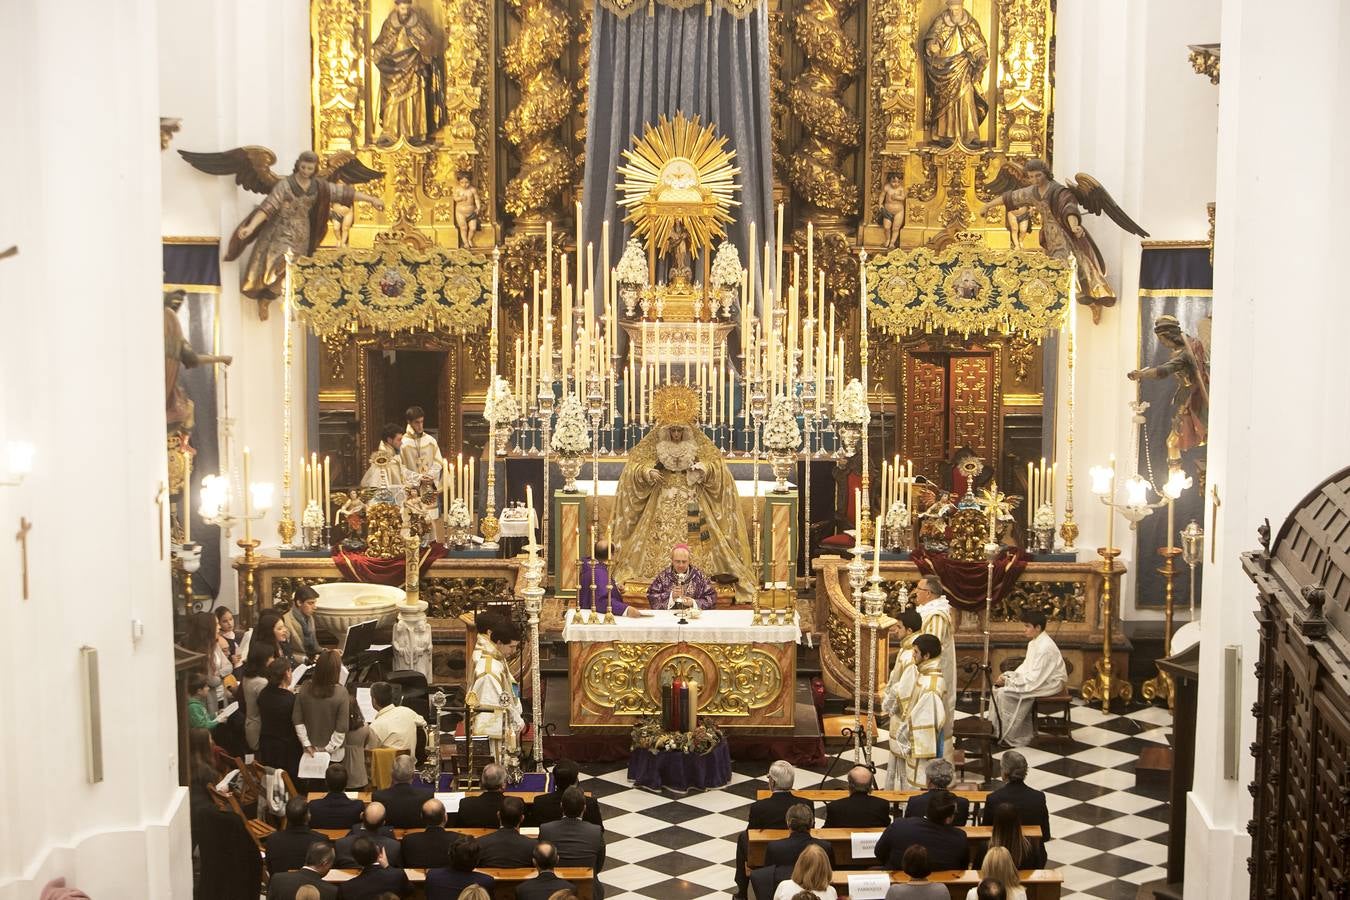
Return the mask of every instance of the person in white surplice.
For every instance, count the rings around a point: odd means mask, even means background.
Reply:
[[[899,789],[923,789],[926,785],[926,763],[943,755],[945,750],[942,726],[950,717],[944,702],[946,692],[942,668],[942,645],[936,636],[921,633],[915,637],[912,646],[914,664],[907,669],[901,680],[901,687],[906,693],[890,723],[893,758],[891,764],[897,771]]]
[[[882,698],[882,712],[890,717],[889,749],[892,755],[892,761],[887,770],[885,789],[891,790],[899,789],[903,764],[900,757],[904,750],[895,732],[907,713],[905,706],[912,690],[915,673],[913,642],[921,634],[922,622],[921,616],[912,607],[898,614],[896,630],[902,640]]]
[[[930,575],[920,579],[914,593],[916,607],[922,618],[923,624],[922,631],[938,638],[942,645],[941,664],[945,692],[943,700],[948,717],[942,727],[944,758],[952,760],[954,753],[953,729],[957,695],[956,672],[956,650],[954,641],[955,617],[951,604],[943,594],[940,579]]]
[[[1023,746],[1030,743],[1034,733],[1031,722],[1032,702],[1037,697],[1052,696],[1061,692],[1067,681],[1066,667],[1061,652],[1051,637],[1045,633],[1046,616],[1039,612],[1028,612],[1023,615],[1028,646],[1025,659],[1016,669],[1002,674],[995,680],[993,698],[995,709],[990,709],[989,716],[997,715],[995,727],[1001,719],[1002,727],[1001,742],[1009,746]]]

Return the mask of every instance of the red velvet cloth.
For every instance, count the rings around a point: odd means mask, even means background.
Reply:
[[[338,546],[333,548],[332,559],[346,581],[403,587],[406,579],[405,558],[384,559],[370,557],[364,554],[347,551]],[[446,554],[446,546],[433,541],[422,553],[419,565],[419,578],[425,578],[431,565]]]
[[[989,582],[986,562],[955,560],[942,553],[930,553],[916,547],[910,557],[923,575],[936,575],[946,589],[946,596],[953,605],[964,610],[983,609]],[[994,561],[992,599],[999,600],[1009,594],[1029,560],[1022,548],[1004,546]]]

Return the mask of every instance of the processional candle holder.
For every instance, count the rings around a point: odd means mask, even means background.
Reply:
[[[1189,607],[1190,621],[1195,621],[1195,569],[1203,564],[1205,531],[1193,519],[1181,533],[1182,543],[1182,559],[1188,566],[1190,578]]]
[[[424,781],[433,786],[433,790],[439,790],[440,777],[442,770],[441,741],[440,723],[443,711],[448,702],[448,697],[441,689],[428,695],[428,701],[431,707],[432,714],[425,728],[427,758],[419,772]]]
[[[192,583],[194,574],[200,570],[202,549],[202,544],[194,541],[188,541],[183,543],[174,545],[173,554],[183,574],[183,598],[185,613],[190,614],[196,611]]]
[[[877,632],[880,618],[883,614],[886,592],[881,586],[883,577],[875,571],[869,578],[870,588],[863,593],[865,622],[868,630],[870,683],[867,699],[867,740],[864,744],[864,751],[867,764],[871,767],[873,763],[871,749],[875,741],[876,728],[875,701],[878,688]]]
[[[530,668],[532,719],[535,739],[532,750],[533,770],[537,772],[542,770],[542,712],[539,625],[543,598],[545,591],[543,586],[544,562],[538,555],[538,545],[531,545],[529,558],[525,565],[526,586],[522,592],[528,625],[531,654],[531,664]]]
[[[244,625],[251,627],[254,623],[253,609],[255,604],[256,594],[256,571],[258,562],[256,552],[261,543],[257,538],[237,540],[236,544],[243,552],[241,566],[244,576],[243,613],[241,617]]]
[[[1184,554],[1184,549],[1173,545],[1175,502],[1187,488],[1192,487],[1193,481],[1180,470],[1171,470],[1168,481],[1163,485],[1162,492],[1168,512],[1168,520],[1166,546],[1158,548],[1158,552],[1163,558],[1162,566],[1156,571],[1164,577],[1164,658],[1171,657],[1174,614],[1174,594],[1175,558]],[[1170,710],[1175,708],[1175,686],[1172,676],[1159,666],[1156,675],[1141,684],[1141,695],[1149,701],[1160,698],[1165,699]]]
[[[872,548],[858,542],[852,549],[854,557],[848,566],[848,576],[854,604],[854,639],[853,643],[854,655],[854,708],[855,718],[853,731],[854,757],[856,762],[862,759],[861,735],[863,726],[861,716],[862,697],[861,692],[861,638],[864,603],[863,587],[867,580],[867,564],[865,560],[866,555],[872,552]]]
[[[556,403],[552,378],[541,378],[537,398],[541,427],[541,443],[543,458],[543,487],[542,510],[540,516],[541,535],[550,535],[549,528],[550,509],[552,505],[550,461],[552,417]]]

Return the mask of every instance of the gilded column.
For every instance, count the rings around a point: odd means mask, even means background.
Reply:
[[[559,140],[559,129],[572,113],[573,90],[561,76],[560,61],[567,48],[570,26],[567,14],[554,0],[509,0],[516,10],[521,28],[515,38],[503,51],[502,69],[519,88],[520,100],[503,121],[503,133],[518,152],[519,168],[505,187],[505,209],[517,219],[517,231],[542,232],[563,189],[569,184],[573,162]]]

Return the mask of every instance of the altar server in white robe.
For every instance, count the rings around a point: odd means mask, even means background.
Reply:
[[[1032,702],[1035,698],[1059,694],[1066,684],[1067,676],[1065,664],[1061,652],[1051,637],[1045,633],[1046,618],[1043,613],[1033,611],[1024,614],[1025,635],[1029,642],[1025,659],[1016,669],[1002,674],[995,681],[993,697],[995,709],[990,710],[989,716],[997,715],[995,726],[1002,720],[1002,743],[1015,747],[1030,744],[1034,732],[1031,721]]]
[[[943,594],[940,580],[935,576],[923,576],[915,589],[915,603],[923,621],[922,631],[938,638],[942,647],[941,661],[945,692],[944,701],[948,716],[942,727],[944,739],[944,758],[951,760],[954,754],[953,728],[957,694],[956,673],[956,650],[954,641],[955,617],[953,608]]]
[[[403,465],[400,450],[404,434],[404,430],[395,424],[387,424],[382,428],[380,445],[370,458],[370,464],[361,480],[361,486],[387,488],[400,506],[406,500],[408,489],[416,490],[421,483],[431,481],[430,476],[423,477]]]
[[[912,607],[898,614],[896,627],[901,639],[898,653],[892,667],[882,699],[882,712],[889,716],[889,748],[893,758],[887,769],[885,789],[890,790],[898,789],[902,765],[900,761],[901,746],[897,742],[896,729],[907,712],[905,705],[912,690],[915,669],[913,649],[914,639],[921,633],[922,618]]]
[[[524,727],[523,710],[509,662],[520,646],[520,634],[514,624],[504,620],[495,622],[489,645],[482,646],[484,638],[480,635],[471,690],[476,696],[476,706],[480,711],[475,714],[472,725],[474,736],[487,736],[493,761],[503,763],[507,751],[514,753],[519,747],[519,732]]]
[[[907,691],[899,702],[899,710],[891,721],[892,768],[897,773],[896,790],[921,789],[926,788],[926,764],[947,751],[941,728],[950,716],[945,704],[946,686],[943,674],[943,651],[940,641],[933,635],[920,633],[913,641],[913,663],[901,677],[901,690]]]
[[[399,451],[403,468],[422,476],[430,477],[438,489],[440,489],[444,463],[437,439],[424,431],[425,415],[420,405],[407,408],[405,415],[407,426]]]

